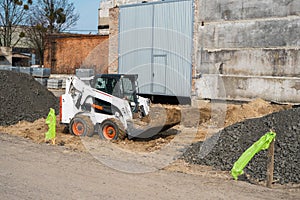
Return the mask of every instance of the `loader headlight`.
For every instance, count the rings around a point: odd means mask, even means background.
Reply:
[[[118,118],[120,117],[120,113],[119,112],[115,112],[115,117]]]

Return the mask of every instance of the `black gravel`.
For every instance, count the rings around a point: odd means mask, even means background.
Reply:
[[[0,126],[12,125],[22,120],[24,120],[32,122],[40,118],[47,116],[50,108],[54,108],[58,114],[59,108],[59,103],[57,98],[44,86],[34,80],[34,78],[26,74],[0,70]]]
[[[230,171],[234,163],[247,148],[249,147],[263,135],[271,129],[277,133],[276,137],[275,148],[274,181],[281,184],[290,183],[300,183],[300,108],[294,108],[289,110],[279,112],[271,114],[265,117],[247,120],[243,122],[235,124],[226,128],[215,135],[205,142],[200,142],[192,144],[183,155],[183,159],[187,162],[195,164],[212,166],[216,169],[221,170]],[[249,175],[253,180],[262,181],[266,180],[267,150],[265,150],[255,155],[253,159],[249,163],[244,170],[245,174]],[[208,155],[204,153],[208,151]]]

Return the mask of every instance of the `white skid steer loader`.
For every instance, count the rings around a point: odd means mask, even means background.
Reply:
[[[140,129],[135,129],[132,125],[133,118],[137,118],[139,120],[149,114],[150,108],[150,100],[137,95],[137,75],[119,74],[103,74],[91,77],[85,80],[79,78],[75,76],[69,77],[66,81],[66,87],[65,94],[62,95],[60,99],[60,119],[61,123],[67,125],[71,133],[78,136],[91,136],[95,133],[98,133],[102,139],[113,140],[126,138],[126,136],[133,137],[138,137],[148,130],[153,130],[153,128],[160,131],[165,124],[155,127],[148,127]],[[177,124],[178,122],[164,126],[169,128]]]

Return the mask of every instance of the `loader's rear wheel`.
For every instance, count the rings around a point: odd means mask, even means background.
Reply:
[[[70,128],[70,133],[77,136],[92,136],[94,132],[94,126],[91,120],[88,116],[82,115],[77,115],[71,120],[69,128]]]
[[[113,119],[108,119],[103,121],[101,124],[101,129],[99,132],[100,136],[102,139],[111,140],[123,139],[127,136],[126,135],[124,128],[122,124],[119,120],[112,118]]]

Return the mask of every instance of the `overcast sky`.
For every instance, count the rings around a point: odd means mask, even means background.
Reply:
[[[72,30],[78,30],[79,33],[87,34],[90,32],[97,34],[98,20],[98,11],[100,3],[100,0],[70,0],[70,2],[73,2],[75,7],[77,11],[80,15],[80,18],[78,22],[77,23],[76,27],[72,28]]]

